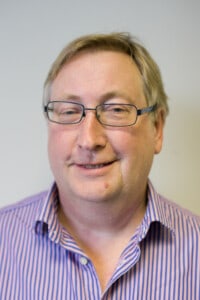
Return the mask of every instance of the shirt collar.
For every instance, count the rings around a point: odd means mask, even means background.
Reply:
[[[58,220],[57,216],[58,204],[58,192],[57,187],[55,181],[50,188],[45,198],[41,203],[40,207],[39,207],[35,222],[35,229],[36,233],[41,234],[49,233],[48,234],[50,239],[55,242],[58,243],[60,239],[61,231],[61,227]]]
[[[170,231],[175,232],[175,225],[169,207],[169,201],[157,193],[150,180],[149,179],[148,186],[148,195],[147,193],[148,200],[147,207],[145,215],[144,220],[149,225],[154,222],[158,222],[170,230]]]
[[[49,236],[53,241],[58,243],[60,239],[61,233],[61,227],[58,220],[57,216],[58,204],[58,192],[56,183],[54,182],[49,190],[49,191],[44,200],[41,202],[36,219],[35,228],[36,232],[43,234],[48,232]],[[150,180],[148,182],[147,205],[146,212],[142,223],[140,235],[141,239],[145,237],[149,229],[151,224],[155,222],[158,222],[171,231],[175,233],[175,225],[173,221],[172,216],[169,209],[167,209],[168,201],[158,194],[152,184]]]

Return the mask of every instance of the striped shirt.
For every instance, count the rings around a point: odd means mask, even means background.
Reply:
[[[200,294],[200,255],[199,251],[200,229],[200,218],[159,196],[149,181],[147,209],[143,220],[121,255],[119,262],[104,292],[102,293],[96,272],[92,263],[85,253],[80,249],[73,239],[59,223],[57,217],[58,195],[55,183],[48,192],[43,192],[20,202],[0,210],[0,300],[7,300],[55,300],[101,300],[200,300]]]

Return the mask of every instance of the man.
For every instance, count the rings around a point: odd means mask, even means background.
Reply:
[[[1,261],[0,284],[0,299],[92,299],[148,299],[182,299],[199,300],[199,218],[158,195],[148,178],[154,155],[161,151],[163,138],[163,128],[168,110],[167,99],[158,67],[145,48],[127,34],[115,33],[104,35],[93,35],[82,37],[72,42],[63,50],[54,63],[47,77],[44,88],[44,112],[47,119],[49,159],[55,182],[48,191],[1,210],[0,221]]]

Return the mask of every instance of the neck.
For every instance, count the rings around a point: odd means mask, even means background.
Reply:
[[[103,292],[104,291],[117,265],[121,255],[143,218],[146,210],[146,196],[143,196],[140,201],[135,202],[124,199],[120,199],[120,201],[114,201],[114,203],[106,202],[96,202],[84,203],[81,201],[64,201],[61,196],[60,206],[58,212],[58,217],[60,222],[71,235],[79,246],[91,260],[93,263]]]
[[[94,202],[72,201],[63,201],[63,198],[61,198],[60,205],[58,212],[58,217],[61,224],[74,236],[81,236],[87,232],[93,235],[114,235],[117,233],[123,232],[126,228],[130,228],[132,233],[141,222],[144,216],[145,211],[146,207],[146,195],[139,199],[142,199],[139,201],[129,201],[125,199],[121,199],[117,202],[118,201],[112,202],[107,201],[105,202]]]

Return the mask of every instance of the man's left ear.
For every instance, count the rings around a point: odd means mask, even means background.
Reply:
[[[164,112],[165,111],[161,108],[156,111],[154,123],[155,129],[155,137],[154,135],[155,141],[155,149],[154,153],[156,154],[160,153],[161,149],[162,149],[163,139],[163,132],[165,121]]]

